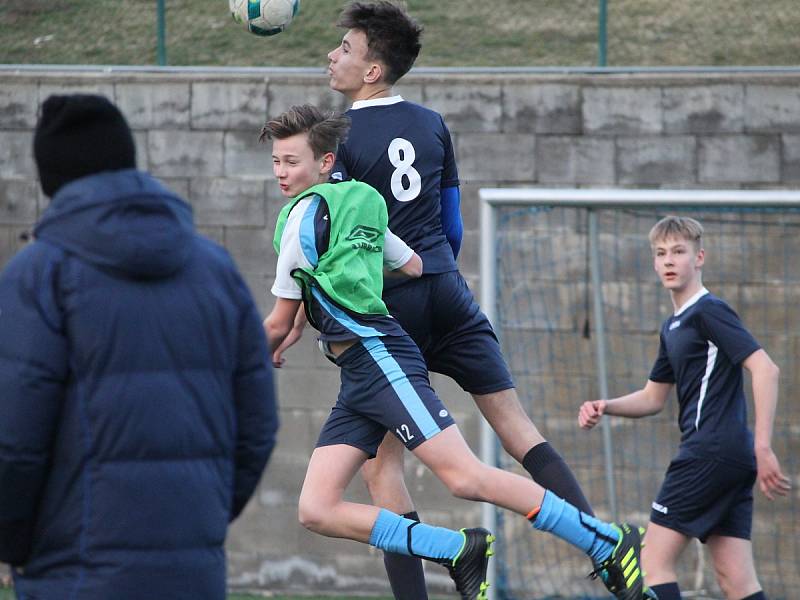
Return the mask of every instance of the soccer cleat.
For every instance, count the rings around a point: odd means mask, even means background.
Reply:
[[[491,547],[496,538],[487,530],[483,528],[460,529],[464,539],[464,543],[458,555],[452,560],[442,561],[456,585],[456,589],[461,595],[462,600],[487,600],[487,590],[489,586],[486,577],[489,559],[494,553]]]
[[[644,584],[643,575],[640,566],[641,536],[645,529],[634,527],[626,523],[612,525],[620,535],[616,546],[609,557],[598,565],[589,576],[593,579],[599,577],[610,592],[619,600],[657,600],[657,596],[648,588]]]

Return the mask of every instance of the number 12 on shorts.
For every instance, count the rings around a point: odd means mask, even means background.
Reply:
[[[398,428],[395,429],[396,433],[401,440],[406,444],[415,437],[410,431],[408,425],[403,424]]]

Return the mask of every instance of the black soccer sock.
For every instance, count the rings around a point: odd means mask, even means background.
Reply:
[[[534,481],[570,503],[584,513],[594,516],[591,506],[582,491],[574,475],[557,451],[546,441],[531,448],[523,458],[522,465],[529,473]]]
[[[741,600],[767,600],[767,598],[762,589],[762,591],[757,592],[746,597]],[[660,596],[659,599],[660,600]]]
[[[668,583],[664,583],[649,587],[657,596],[659,600],[681,600],[681,594],[677,582],[670,582]]]
[[[395,600],[428,600],[422,562],[421,558],[388,552],[384,552],[384,564]],[[404,517],[416,521],[420,521],[416,510],[402,515]]]

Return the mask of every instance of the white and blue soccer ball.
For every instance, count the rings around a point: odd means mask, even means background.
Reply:
[[[275,35],[283,31],[297,14],[300,7],[300,0],[229,0],[229,8],[235,21],[244,25],[251,33],[261,36],[268,36]]]

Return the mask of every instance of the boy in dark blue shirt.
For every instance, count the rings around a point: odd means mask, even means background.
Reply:
[[[420,348],[430,371],[451,376],[473,399],[499,437],[505,450],[525,467],[535,481],[589,514],[593,512],[569,467],[536,428],[520,404],[513,381],[492,326],[479,307],[456,264],[463,230],[460,212],[459,180],[450,134],[440,114],[394,94],[393,85],[410,70],[420,50],[422,28],[397,5],[387,2],[353,2],[342,12],[338,25],[347,30],[339,46],[328,54],[330,86],[353,102],[347,113],[353,123],[348,140],[339,148],[332,178],[364,181],[379,190],[387,203],[390,228],[423,259],[424,275],[414,281],[386,278],[383,297],[388,309]],[[403,445],[387,436],[375,458],[361,470],[374,502],[414,519],[418,518],[403,479]],[[423,600],[427,598],[420,561],[387,554],[384,561],[397,600]]]
[[[654,254],[654,268],[670,293],[675,311],[661,326],[659,353],[644,389],[612,400],[597,400],[584,403],[579,411],[579,424],[585,429],[595,426],[603,414],[637,418],[661,412],[672,387],[676,386],[679,408],[680,448],[669,466],[661,490],[652,505],[651,520],[646,537],[647,546],[642,555],[648,584],[661,600],[680,600],[675,563],[692,537],[708,544],[720,586],[729,600],[765,600],[755,572],[750,538],[753,506],[752,487],[757,478],[761,491],[772,501],[774,494],[785,495],[790,486],[770,445],[778,390],[779,370],[727,304],[707,291],[702,282],[703,251],[701,225],[694,219],[670,216],[659,221],[648,235]],[[747,426],[742,367],[751,372],[755,410],[755,438]]]

